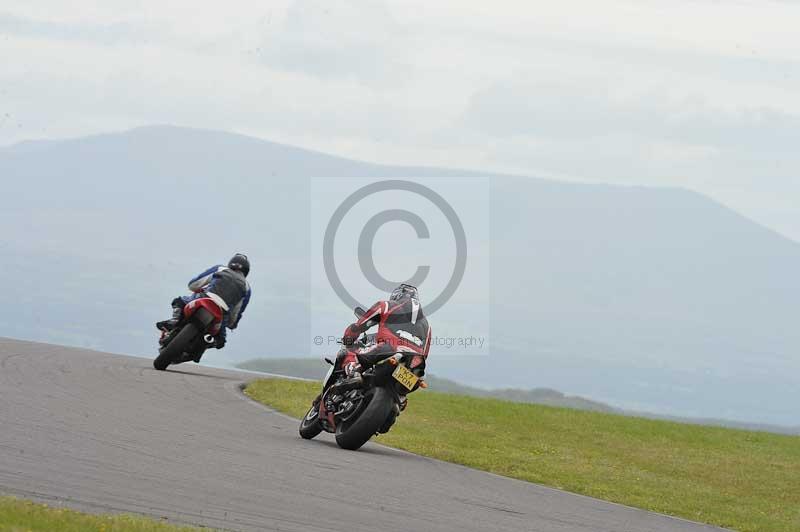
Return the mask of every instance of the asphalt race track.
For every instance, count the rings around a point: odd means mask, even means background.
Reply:
[[[600,532],[693,531],[718,529],[608,503],[417,456],[370,443],[357,452],[340,450],[328,434],[309,442],[299,439],[296,422],[243,397],[240,387],[253,374],[207,368],[189,362],[164,373],[152,369],[151,360],[0,338],[0,492],[94,512],[135,512],[187,523],[234,530],[329,531],[583,531]]]

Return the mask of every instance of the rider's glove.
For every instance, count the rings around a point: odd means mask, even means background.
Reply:
[[[359,372],[361,368],[360,364],[357,362],[351,362],[347,364],[343,367],[346,376],[349,377],[355,376],[355,374]]]

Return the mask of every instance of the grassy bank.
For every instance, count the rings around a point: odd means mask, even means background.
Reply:
[[[428,373],[425,377],[431,391],[478,397],[489,397],[517,402],[541,404],[585,410],[612,412],[616,411],[611,406],[595,401],[576,396],[569,396],[555,390],[544,388],[526,389],[483,389],[466,385]],[[323,360],[316,358],[264,358],[254,359],[238,364],[239,368],[285,376],[290,376],[318,380],[325,374],[329,366]]]
[[[188,527],[181,527],[164,523],[148,518],[130,515],[91,515],[59,507],[50,507],[46,505],[18,499],[13,497],[0,497],[0,531],[9,532],[41,531],[78,532],[94,531],[101,532],[184,532],[197,531],[201,529]]]
[[[411,396],[409,407],[389,434],[378,437],[376,441],[419,454],[649,510],[744,531],[800,531],[800,437],[676,423],[623,416],[422,391]],[[263,378],[249,385],[246,392],[250,397],[296,417],[301,417],[319,390],[318,383]]]

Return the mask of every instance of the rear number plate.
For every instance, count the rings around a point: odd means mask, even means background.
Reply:
[[[396,367],[392,374],[393,378],[401,384],[410,391],[412,390],[417,383],[419,379],[414,373],[401,364]]]

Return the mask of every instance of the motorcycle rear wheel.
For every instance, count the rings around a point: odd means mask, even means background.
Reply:
[[[172,363],[179,358],[197,336],[198,330],[196,326],[191,322],[186,324],[173,340],[160,349],[158,357],[154,360],[153,365],[156,370],[163,371]]]
[[[391,412],[394,405],[393,393],[383,387],[374,388],[371,397],[367,396],[365,400],[369,397],[369,402],[355,420],[337,424],[335,437],[337,443],[342,449],[357,450],[382,428]]]

